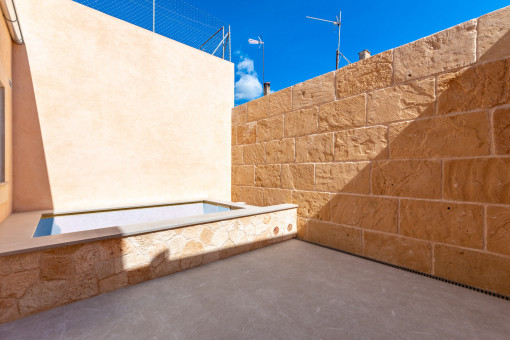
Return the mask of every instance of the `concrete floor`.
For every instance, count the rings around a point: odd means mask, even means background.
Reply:
[[[510,302],[485,295],[452,285],[295,240],[275,245],[176,274],[140,284],[34,315],[0,326],[0,339],[263,339],[510,339]]]

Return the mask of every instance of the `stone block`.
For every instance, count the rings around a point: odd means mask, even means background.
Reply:
[[[39,275],[40,273],[39,269],[31,269],[31,270],[9,274],[1,278],[0,289],[0,299],[9,298],[19,298],[24,295],[26,291],[31,285],[36,283],[39,279]]]
[[[281,204],[288,203],[292,203],[292,197],[291,192],[290,190],[276,189],[265,189],[264,192],[264,206],[268,206]]]
[[[396,121],[414,119],[420,117],[425,117],[434,115],[435,109],[435,82],[434,78],[429,78],[417,81],[404,85],[399,85],[375,91],[368,94],[367,103],[367,123],[370,125],[381,124]]]
[[[66,280],[57,280],[47,281],[41,280],[29,287],[23,297],[18,300],[19,310],[21,315],[26,315],[68,303],[72,301],[72,295],[70,282]]]
[[[73,301],[80,300],[92,297],[98,295],[99,291],[98,280],[94,272],[87,272],[79,274],[73,278],[70,282],[69,293],[70,291],[70,296]]]
[[[335,133],[335,150],[334,159],[337,161],[351,161],[360,160],[383,159],[388,158],[387,141],[387,128],[383,126],[374,126],[371,127],[340,131]]]
[[[237,126],[232,126],[231,129],[231,144],[232,146],[237,145]]]
[[[282,188],[290,189],[307,190],[314,190],[314,164],[283,164],[281,171],[281,182]]]
[[[503,8],[479,17],[478,22],[477,57],[479,61],[491,60],[504,57],[510,56],[510,6],[508,6]]]
[[[258,123],[255,122],[246,124],[237,127],[237,145],[247,144],[251,144],[256,142],[257,140],[257,124]]]
[[[510,108],[503,108],[495,111],[493,117],[494,139],[495,150],[496,154],[510,154]]]
[[[298,205],[298,217],[310,218],[327,221],[330,219],[329,198],[330,200],[329,194],[325,193],[314,192],[308,191],[294,191],[292,197],[292,203]]]
[[[292,106],[291,95],[292,89],[291,87],[269,94],[269,115],[273,115],[282,114],[292,110]]]
[[[120,273],[101,280],[99,280],[99,291],[100,293],[104,293],[123,287],[128,285],[128,273],[124,271]]]
[[[139,267],[131,269],[128,272],[128,284],[135,284],[155,278],[153,270],[154,269],[149,266],[145,266],[143,267]]]
[[[256,144],[251,144],[243,146],[243,162],[246,164],[261,164],[265,163],[266,152],[265,149],[265,144],[263,143],[258,143]]]
[[[294,138],[288,138],[269,142],[266,143],[266,163],[288,163],[294,161],[295,153],[295,142]]]
[[[492,252],[510,256],[510,207],[505,207],[489,206],[487,209],[487,250]]]
[[[148,266],[150,263],[150,259],[148,255],[144,250],[142,245],[137,251],[130,254],[128,254],[122,257],[123,270],[129,270],[137,267]]]
[[[150,255],[158,245],[160,241],[159,238],[160,233],[150,233],[134,235],[129,237],[128,239],[133,246],[137,250],[132,254],[137,256],[144,255]],[[191,228],[187,228],[183,230],[188,230]]]
[[[119,239],[111,239],[105,240],[98,242],[98,248],[99,260],[106,260],[112,258],[121,257],[132,252],[134,248],[128,239],[117,238]]]
[[[183,236],[188,240],[196,240],[198,239],[200,234],[203,229],[204,228],[200,225],[199,225],[191,227],[183,228],[181,234]]]
[[[232,202],[241,202],[241,188],[243,187],[239,187],[237,186],[231,185],[231,198],[230,198]]]
[[[245,165],[247,166],[232,166],[232,184],[235,185],[254,185],[254,166],[250,165]]]
[[[394,79],[395,83],[405,82],[409,80],[423,77],[452,69],[469,65],[476,61],[476,20],[471,20],[408,44],[399,47],[394,50]]]
[[[319,131],[324,132],[336,131],[338,130],[355,127],[359,127],[365,125],[365,107],[366,95],[362,94],[357,96],[342,99],[324,104],[319,107]]]
[[[40,265],[41,271],[41,279],[46,280],[70,279],[76,274],[75,264],[71,256],[65,255],[50,255],[44,254],[41,259]]]
[[[280,165],[260,165],[256,167],[255,172],[255,185],[260,187],[271,188],[279,188],[281,184],[280,183]]]
[[[232,186],[232,198],[233,202],[244,202],[250,205],[259,206],[263,206],[264,203],[263,198],[263,189],[254,187],[242,187]]]
[[[369,193],[370,177],[370,162],[349,162],[347,163],[336,163],[316,164],[315,174],[316,182],[316,190],[338,193],[339,192],[345,192],[367,194]]]
[[[478,109],[491,108],[498,105],[510,103],[510,58],[504,60],[494,61],[448,73],[438,76],[437,85],[438,114],[445,114],[455,112],[461,112]]]
[[[187,257],[182,258],[180,261],[180,270],[184,270],[196,267],[202,264],[204,260],[204,258],[203,254],[198,254],[200,255],[191,255]],[[221,250],[220,252],[220,259],[221,257]]]
[[[38,268],[41,254],[40,252],[30,252],[32,253],[19,254],[8,256],[0,257],[0,274],[6,274],[20,272]]]
[[[219,251],[216,251],[212,252],[208,252],[204,253],[202,257],[203,259],[202,264],[205,264],[210,263],[215,261],[220,260],[220,253]]]
[[[393,124],[389,126],[389,131],[390,157],[395,159],[410,158],[445,157],[475,156],[488,155],[490,151],[489,144],[489,133],[488,116],[486,112],[478,112],[452,116],[431,118],[422,120],[412,121]]]
[[[297,220],[297,237],[304,240],[308,240],[308,230],[307,228],[308,224],[308,220],[304,218],[298,217]]]
[[[257,99],[247,102],[247,121],[250,122],[259,120],[267,117],[269,112],[269,99],[266,95]]]
[[[432,246],[429,242],[421,241],[395,235],[368,231],[364,231],[364,251],[363,255],[368,257],[425,273],[432,273]]]
[[[211,245],[211,242],[213,238],[213,232],[207,227],[203,229],[200,235],[200,241],[204,246],[208,246]]]
[[[247,104],[244,104],[237,106],[232,109],[232,126],[240,126],[246,123],[247,121]]]
[[[203,251],[203,247],[202,243],[195,240],[191,240],[187,242],[182,252],[183,257],[184,256],[195,255],[200,253]]]
[[[308,223],[308,241],[320,244],[329,247],[342,250],[351,253],[358,254],[362,254],[362,239],[361,230],[355,228],[333,224],[328,222],[314,220],[310,220]]]
[[[177,229],[175,230],[176,234],[172,237],[171,237],[167,243],[169,250],[170,256],[168,257],[166,262],[170,262],[168,260],[172,261],[180,259],[182,251],[183,251],[184,247],[186,244],[188,239],[187,238],[184,234],[184,229],[181,230]]]
[[[258,121],[257,130],[257,142],[275,140],[283,138],[283,128],[284,120],[283,115],[280,115]]]
[[[157,267],[162,263],[170,259],[171,257],[169,247],[166,242],[167,238],[160,234],[162,236],[157,236],[153,246],[149,248],[149,252],[148,253],[150,262],[150,266],[153,268]]]
[[[397,223],[398,199],[383,198],[371,196],[358,196],[339,194],[335,194],[331,200],[331,222],[365,229],[397,233]]]
[[[391,50],[373,56],[343,67],[337,71],[336,84],[337,97],[338,99],[378,89],[390,86],[392,81],[392,73],[393,51]]]
[[[96,274],[99,279],[103,279],[113,275],[116,274],[115,261],[115,259],[110,259],[98,262],[94,264]]]
[[[418,200],[402,200],[400,207],[400,234],[414,238],[479,249],[483,248],[483,239],[484,217],[483,206],[471,204],[459,204]]]
[[[334,154],[334,133],[326,133],[322,134],[305,136],[296,138],[296,162],[302,163],[317,162],[328,162],[333,160]]]
[[[229,240],[227,244],[219,251],[219,255],[220,259],[222,259],[237,255],[243,252],[244,249],[240,249],[240,247],[236,246],[233,242]]]
[[[444,162],[444,195],[446,199],[475,202],[479,202],[505,204],[510,204],[510,178],[509,174],[510,164],[510,159],[506,158],[483,158],[481,159],[466,159],[448,160]]]
[[[335,100],[335,72],[330,72],[325,74],[298,84],[292,87],[292,109],[294,110],[317,105]]]
[[[231,150],[232,152],[232,165],[242,165],[243,163],[243,146],[232,146]]]
[[[303,109],[295,111],[290,112],[285,115],[285,121],[284,125],[285,135],[287,137],[301,136],[314,133],[317,131],[318,119],[318,114],[317,107],[313,107],[311,108]]]
[[[438,160],[405,160],[401,161],[376,161],[372,163],[372,193],[377,195],[398,196],[422,198],[441,198],[441,162]]]
[[[434,271],[435,275],[458,282],[484,289],[505,295],[510,295],[510,258],[468,249],[436,244],[434,247]]]
[[[4,299],[0,298],[0,324],[3,323],[11,321],[17,319],[19,316],[17,301],[16,299],[12,298]]]

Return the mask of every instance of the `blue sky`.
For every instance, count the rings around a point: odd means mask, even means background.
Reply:
[[[276,91],[325,73],[334,70],[338,35],[333,24],[307,19],[306,15],[331,20],[342,10],[341,52],[352,62],[358,61],[358,52],[367,49],[376,54],[410,42],[508,5],[510,0],[439,0],[417,1],[410,0],[380,1],[272,0],[243,1],[239,0],[185,0],[190,4],[214,16],[231,25],[232,33],[232,60],[236,65],[236,106],[262,95],[262,49],[248,43],[248,39],[262,35],[265,42],[265,80],[271,82],[271,90]],[[152,0],[75,0],[152,30]],[[176,26],[166,22],[173,19],[173,12],[165,12],[167,16],[157,27],[161,34],[176,34],[184,44],[204,37],[193,34],[192,27]],[[194,20],[207,20],[210,25],[220,25],[212,19],[204,19],[204,15],[177,0],[155,0],[161,6],[176,7],[178,13],[191,16]],[[342,60],[340,67],[347,63]]]
[[[260,33],[265,41],[265,75],[266,81],[271,81],[271,90],[279,90],[335,69],[337,34],[333,29],[333,25],[306,19],[306,15],[333,20],[338,11],[342,10],[341,50],[351,62],[358,60],[357,53],[365,48],[376,54],[412,41],[508,5],[508,0],[466,1],[433,0],[425,1],[367,1],[279,0],[235,1],[187,0],[187,2],[208,12],[230,24],[232,29],[232,43],[233,61],[237,66],[242,61],[240,74],[256,74],[262,83],[262,59],[261,50],[247,42],[248,38],[256,38]],[[251,98],[236,99],[237,106]],[[252,60],[254,69],[250,71]],[[236,81],[241,79],[238,73]]]

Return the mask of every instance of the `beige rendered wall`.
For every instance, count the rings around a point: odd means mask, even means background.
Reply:
[[[230,199],[230,110],[233,105],[234,73],[233,64],[68,0],[25,0],[16,2],[19,17],[26,44],[14,48],[14,109],[16,113],[14,124],[14,210],[21,211],[52,208],[62,210],[143,204],[200,197]]]
[[[510,6],[436,34],[380,54],[235,108],[232,113],[233,128],[232,135],[232,200],[264,206],[285,202],[298,204],[298,234],[300,238],[504,294],[510,295]]]
[[[12,210],[12,193],[13,187],[12,164],[12,90],[9,84],[9,82],[12,78],[11,56],[13,44],[7,27],[4,20],[0,20],[0,87],[4,87],[5,99],[5,183],[0,183],[0,222],[9,216]]]

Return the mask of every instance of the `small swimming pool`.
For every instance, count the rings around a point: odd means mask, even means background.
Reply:
[[[114,209],[68,213],[50,214],[43,214],[32,237],[37,237],[69,233],[81,231],[143,223],[147,223],[178,218],[203,215],[213,213],[229,211],[237,208],[231,206],[206,202],[194,202],[190,203],[176,204]]]

